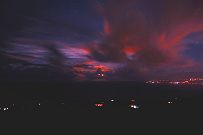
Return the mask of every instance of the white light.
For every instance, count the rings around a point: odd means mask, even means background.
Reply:
[[[6,108],[2,109],[5,111],[6,111]]]
[[[111,101],[112,102],[114,102],[113,98]]]
[[[172,104],[174,102],[168,102],[168,104]]]
[[[138,109],[139,107],[135,105],[130,105],[130,107],[134,109]]]

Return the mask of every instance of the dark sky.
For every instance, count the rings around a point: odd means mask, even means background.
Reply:
[[[52,78],[56,77],[62,80],[81,81],[90,81],[99,79],[113,81],[124,81],[133,80],[138,81],[152,79],[178,79],[187,77],[203,77],[203,71],[203,1],[201,0],[39,0],[3,0],[0,4],[0,44],[0,64],[0,68],[5,77],[15,78],[16,74],[20,74],[31,78],[40,79],[48,75]]]

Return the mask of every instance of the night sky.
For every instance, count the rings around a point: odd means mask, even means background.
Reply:
[[[19,78],[35,80],[46,79],[53,79],[75,81],[93,81],[97,80],[110,81],[140,81],[152,79],[179,79],[193,77],[203,77],[203,0],[39,0],[1,0],[0,5],[0,68],[1,80],[18,80]]]

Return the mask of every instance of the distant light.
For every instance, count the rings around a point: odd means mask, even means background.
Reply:
[[[168,104],[172,104],[174,102],[170,102],[169,100]]]
[[[8,109],[6,108],[2,109],[5,111]]]
[[[131,100],[131,102],[135,102],[135,100]]]
[[[131,108],[135,109],[139,109],[139,107],[135,105],[130,105]]]
[[[103,104],[95,104],[96,107],[103,107],[105,105]]]
[[[114,102],[113,98],[112,100],[109,101]]]
[[[42,104],[39,103],[38,105],[40,106]]]
[[[171,82],[174,84],[180,84],[180,82]]]
[[[102,74],[98,73],[100,74],[96,74],[100,77],[104,77],[106,75]]]

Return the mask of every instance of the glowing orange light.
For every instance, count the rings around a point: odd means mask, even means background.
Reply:
[[[112,70],[107,67],[102,65],[96,65],[93,67],[97,70],[100,70],[102,72],[110,72]]]

